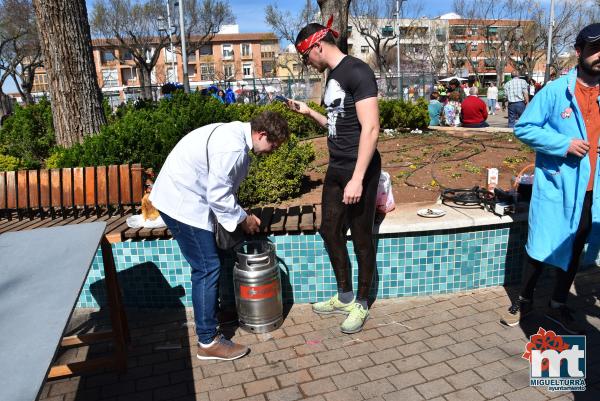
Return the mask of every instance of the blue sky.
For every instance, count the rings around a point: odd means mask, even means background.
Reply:
[[[272,4],[277,4],[281,10],[288,10],[295,14],[305,5],[305,0],[228,0],[236,18],[236,21],[240,28],[240,32],[244,33],[251,32],[265,32],[271,30],[265,22],[264,11],[267,5]],[[452,11],[452,2],[449,0],[421,0],[423,7],[423,14],[430,17],[437,16]],[[4,92],[16,92],[16,88],[10,78],[4,86]],[[91,11],[94,0],[86,0],[89,12]],[[409,0],[409,4],[416,0]],[[352,0],[356,2],[361,0]]]

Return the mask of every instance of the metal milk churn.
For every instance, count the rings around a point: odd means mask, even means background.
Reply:
[[[282,324],[283,316],[281,281],[279,264],[275,254],[275,246],[270,242],[263,240],[246,241],[236,247],[237,260],[233,272],[233,276],[236,304],[240,327],[247,331],[255,333],[265,333],[276,329]]]

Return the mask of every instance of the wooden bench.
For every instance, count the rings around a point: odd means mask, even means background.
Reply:
[[[145,182],[144,170],[140,164],[55,169],[0,172],[0,232],[19,231],[37,228],[102,221],[107,223],[106,235],[110,242],[117,242],[129,239],[135,240],[157,238],[168,238],[172,235],[167,228],[129,228],[125,220],[129,215],[139,213]],[[261,233],[266,234],[301,233],[311,233],[319,229],[321,220],[320,205],[308,205],[285,208],[270,207],[256,208],[252,210],[261,220]]]

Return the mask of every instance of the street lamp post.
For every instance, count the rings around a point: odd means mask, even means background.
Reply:
[[[167,17],[168,31],[170,47],[171,63],[171,69],[173,73],[173,78],[176,83],[177,79],[177,72],[175,64],[175,59],[176,57],[174,52],[172,36],[174,32],[173,30],[173,26],[171,22],[170,5],[170,0],[167,0]]]
[[[398,93],[399,97],[403,99],[402,82],[401,74],[400,53],[400,34],[401,30],[400,23],[400,13],[402,2],[406,0],[396,0],[396,23],[398,31],[397,34],[397,83]]]
[[[189,93],[190,91],[189,79],[187,65],[187,55],[185,33],[183,1],[184,0],[178,0],[180,1],[174,3],[174,7],[178,5],[179,9],[180,30],[181,48],[182,53],[183,73],[183,84],[185,93]]]
[[[544,81],[545,85],[548,81],[549,83],[550,75],[551,58],[552,52],[552,40],[554,21],[554,0],[551,0],[550,11],[550,22],[548,30],[547,57],[545,73]]]

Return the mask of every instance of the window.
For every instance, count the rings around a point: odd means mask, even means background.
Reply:
[[[242,68],[244,78],[252,77],[252,63],[243,63]]]
[[[102,71],[102,75],[103,87],[114,87],[118,86],[118,81],[117,70],[115,69],[103,69]]]
[[[476,43],[471,43],[470,50],[473,51],[477,51],[478,49],[478,44]]]
[[[200,56],[214,55],[213,54],[213,52],[212,45],[202,45],[200,48]]]
[[[106,50],[101,52],[101,57],[102,63],[105,63],[110,62],[115,60],[116,58],[113,50]]]
[[[473,36],[477,36],[478,34],[478,30],[479,30],[477,26],[475,26],[470,28],[470,35]]]
[[[176,70],[173,68],[169,67],[167,68],[166,81],[169,82],[175,82],[177,81]]]
[[[263,61],[262,64],[262,75],[265,76],[272,76],[274,73],[274,62],[272,61]]]
[[[210,63],[205,63],[200,65],[201,79],[202,80],[204,81],[213,79],[215,71],[214,66],[214,64]]]
[[[394,30],[392,26],[386,26],[382,28],[381,31],[383,37],[392,37],[394,34]]]
[[[187,61],[191,63],[192,62],[196,62],[196,53],[194,52],[192,52],[187,54]]]
[[[498,27],[492,26],[488,27],[487,28],[487,33],[489,36],[493,36],[497,35],[498,31]]]
[[[369,51],[369,46],[361,46],[361,53],[368,53]]]
[[[261,54],[261,58],[264,59],[271,59],[275,58],[275,53],[271,51],[267,52],[262,52]]]
[[[233,64],[224,64],[224,74],[226,79],[232,78],[234,74],[233,71],[234,71],[234,67]]]
[[[464,36],[466,32],[466,27],[464,26],[452,26],[450,29],[450,35],[455,36]]]
[[[487,68],[495,68],[496,65],[495,60],[487,58],[487,59],[484,60],[484,66]]]
[[[352,31],[352,26],[348,25],[347,27],[347,31],[348,35],[350,35]]]
[[[451,45],[451,49],[454,51],[464,51],[466,48],[466,43],[452,43]]]
[[[171,52],[170,49],[166,48],[165,49],[165,58],[166,62],[176,62],[176,54],[175,52]]]
[[[188,63],[188,68],[187,66],[188,72],[188,76],[191,77],[195,77],[196,75],[196,63]]]
[[[225,59],[229,59],[233,58],[233,45],[231,44],[223,44],[222,47],[222,58]]]
[[[131,52],[128,50],[123,49],[120,53],[121,55],[121,59],[124,61],[128,61],[133,60],[133,56]]]
[[[251,45],[248,43],[242,43],[241,46],[241,51],[242,57],[246,57],[251,56]]]
[[[444,41],[446,38],[446,30],[443,28],[437,28],[436,31],[436,39],[439,41]]]
[[[123,85],[130,85],[136,81],[137,81],[137,72],[135,68],[122,68],[121,71]]]

